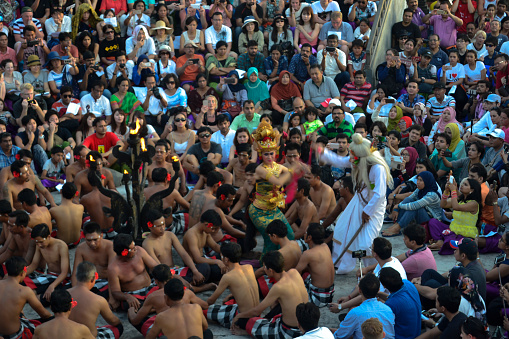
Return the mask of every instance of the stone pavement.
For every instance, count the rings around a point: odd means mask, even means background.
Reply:
[[[358,282],[354,271],[346,275],[337,275],[335,281],[335,292],[334,299],[335,301],[342,296],[349,294]],[[129,324],[126,313],[122,312],[114,312],[122,320],[124,327],[124,333],[121,338],[136,339],[144,338],[134,327]],[[333,314],[326,308],[322,308],[321,313],[320,326],[332,327],[337,328],[339,323],[337,314]],[[442,273],[448,270],[456,264],[453,256],[441,256],[434,252],[435,259],[437,264],[438,271]],[[228,329],[219,326],[213,323],[209,323],[209,327],[214,334],[214,338],[245,338],[248,336],[242,336],[232,335]],[[388,238],[393,246],[393,255],[399,255],[407,250],[403,242],[403,235],[398,237]],[[495,254],[485,254],[481,256],[481,260],[485,268],[492,269],[495,256]],[[25,313],[28,318],[34,318],[37,316],[30,307],[26,305]],[[197,295],[205,300],[212,294],[212,291],[201,293]],[[173,255],[176,260],[176,265],[183,265],[178,254],[174,251]],[[262,236],[257,236],[258,246],[257,250],[261,250],[263,242]],[[53,193],[56,203],[60,203],[60,194],[58,192]],[[74,259],[75,249],[70,250],[71,262],[71,269]],[[98,321],[98,325],[106,324],[100,316]],[[230,291],[226,291],[218,300],[222,300]],[[123,187],[118,188],[120,194],[124,192]],[[389,227],[392,224],[385,224],[384,229]]]

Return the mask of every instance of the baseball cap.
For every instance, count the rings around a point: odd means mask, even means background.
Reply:
[[[445,85],[442,83],[438,81],[439,82],[437,82],[433,85],[433,89],[437,89],[437,88],[441,89],[445,89]]]
[[[495,138],[498,138],[505,139],[505,132],[503,130],[499,129],[496,129],[487,135],[491,136]]]
[[[484,100],[494,103],[496,102],[500,103],[501,101],[501,97],[499,95],[495,94],[491,93],[493,94],[489,94],[487,98]]]
[[[478,251],[478,247],[475,241],[471,238],[464,238],[460,240],[454,240],[450,241],[450,246],[454,249],[459,249],[460,251],[468,256],[471,255],[477,255]]]
[[[429,49],[426,49],[422,54],[421,56],[424,57],[428,57],[432,58],[433,54],[432,53]]]
[[[21,14],[25,13],[26,12],[33,12],[31,7],[26,6],[21,9]]]

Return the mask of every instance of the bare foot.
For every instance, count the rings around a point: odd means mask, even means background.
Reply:
[[[444,243],[442,240],[439,240],[433,244],[429,246],[429,249],[433,251],[437,251],[440,250]]]
[[[394,225],[390,227],[389,228],[382,232],[382,236],[391,236],[395,235],[400,234],[401,228],[398,226],[400,225]]]
[[[195,293],[198,293],[210,290],[215,290],[217,287],[218,286],[214,283],[210,283],[199,286],[193,286],[193,289]]]
[[[235,325],[233,327],[232,325],[231,331],[233,335],[249,335],[249,334],[246,330],[242,329],[239,327]]]

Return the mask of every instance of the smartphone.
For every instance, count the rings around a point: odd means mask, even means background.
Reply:
[[[446,157],[452,157],[452,152],[450,151],[444,151],[444,157],[448,158]]]
[[[209,101],[208,100],[204,100],[203,102],[203,106],[209,106]]]
[[[386,103],[389,103],[394,104],[396,102],[395,99],[392,99],[388,98],[387,100],[386,98]]]
[[[152,66],[151,65],[151,63],[150,62],[147,62],[143,63],[143,66],[148,67]]]
[[[504,152],[508,154],[509,154],[509,144],[504,144]]]
[[[329,145],[331,149],[335,150],[339,149],[339,143],[331,143],[327,144]]]
[[[188,59],[194,64],[198,64],[199,63],[199,59],[195,58],[196,59]]]
[[[447,12],[443,10],[437,10],[437,14],[440,15],[446,14]]]
[[[235,78],[231,77],[229,78],[225,78],[224,81],[225,84],[234,84],[235,82]]]
[[[402,163],[403,161],[403,157],[401,156],[395,156],[393,157],[391,162]]]
[[[454,180],[454,178],[451,174],[449,177],[449,183],[452,184]]]
[[[73,61],[69,59],[65,59],[63,60],[64,64],[71,64],[71,61]]]
[[[337,49],[335,47],[331,47],[327,46],[326,49],[327,52],[333,52]]]
[[[377,138],[379,143],[380,142],[386,142],[387,140],[388,139],[384,136],[379,136]]]
[[[413,57],[412,59],[416,61],[416,62],[420,62],[421,61],[421,57]]]
[[[142,13],[142,11],[140,10],[134,10],[134,14],[137,15],[143,14]]]

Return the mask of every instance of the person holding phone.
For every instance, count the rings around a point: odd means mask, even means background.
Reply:
[[[130,9],[127,16],[124,21],[124,25],[127,26],[127,36],[132,36],[135,27],[139,25],[143,25],[150,28],[150,17],[146,14],[144,14],[146,7],[144,0],[137,0],[134,4],[133,8]]]
[[[147,55],[149,59],[156,60],[156,52],[154,40],[150,37],[147,28],[143,25],[139,25],[134,28],[132,36],[127,39],[125,43],[126,49],[126,53],[129,60],[136,62],[138,58],[142,55]]]
[[[450,8],[450,4],[448,0],[440,0],[440,8],[432,11],[423,18],[423,22],[430,25],[434,27],[434,33],[441,37],[440,43],[440,47],[446,50],[455,45],[457,36],[457,29],[463,25],[463,20],[460,18],[452,14]]]
[[[197,46],[194,42],[189,40],[190,41],[186,41],[184,48],[185,54],[181,56],[177,59],[176,66],[176,72],[181,82],[181,86],[189,93],[192,84],[196,80],[198,73],[205,73],[205,64],[203,56],[196,53]]]

